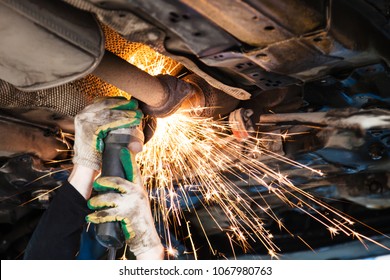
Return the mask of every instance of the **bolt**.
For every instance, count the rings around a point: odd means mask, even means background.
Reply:
[[[49,190],[42,189],[34,191],[31,195],[33,199],[34,197],[40,204],[45,206],[46,204],[47,206],[50,201],[52,196]]]
[[[254,111],[253,113],[253,110],[249,109],[247,109],[244,111],[244,115],[247,119],[248,118],[253,115]]]
[[[155,32],[149,32],[147,35],[148,39],[151,41],[155,41],[159,38],[159,34]]]
[[[385,151],[384,146],[380,143],[375,143],[371,144],[368,150],[368,152],[372,160],[378,160],[382,158]]]
[[[377,193],[382,193],[383,191],[383,187],[381,183],[377,181],[373,181],[371,182],[370,182],[368,186],[369,192],[374,194]]]
[[[30,155],[23,155],[18,158],[18,159],[20,162],[27,163],[31,163],[32,160]]]

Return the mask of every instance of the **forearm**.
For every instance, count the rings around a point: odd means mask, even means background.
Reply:
[[[87,200],[90,198],[92,190],[92,185],[94,180],[98,173],[98,171],[92,169],[87,167],[76,164],[75,164],[71,174],[70,175],[68,179],[69,183]]]

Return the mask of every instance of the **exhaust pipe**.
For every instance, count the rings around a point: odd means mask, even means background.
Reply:
[[[233,97],[217,89],[212,87],[204,80],[195,74],[191,74],[181,79],[168,75],[153,76],[131,64],[107,50],[100,64],[92,73],[106,82],[130,94],[143,103],[141,107],[142,111],[146,114],[155,117],[165,117],[170,115],[177,111],[182,106],[187,109],[194,108],[201,108],[195,112],[197,116],[214,117],[229,113],[238,105],[239,101]]]

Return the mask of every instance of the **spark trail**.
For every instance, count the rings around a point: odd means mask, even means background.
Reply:
[[[245,251],[250,250],[249,241],[261,242],[272,258],[277,258],[281,251],[273,241],[273,235],[264,227],[264,217],[275,220],[280,228],[289,231],[260,192],[254,200],[253,194],[249,194],[241,186],[255,183],[265,187],[270,195],[274,195],[281,201],[291,207],[299,209],[320,223],[333,235],[342,233],[362,241],[366,240],[373,241],[353,230],[353,226],[357,221],[341,213],[302,189],[295,186],[285,174],[268,165],[264,159],[272,159],[294,167],[314,176],[323,176],[322,172],[311,168],[271,151],[268,147],[267,137],[257,135],[244,142],[239,142],[231,134],[231,129],[228,123],[222,120],[216,121],[210,118],[195,117],[189,112],[182,111],[164,119],[158,119],[157,127],[154,136],[145,146],[143,152],[138,155],[138,161],[153,205],[155,217],[163,227],[167,246],[167,252],[173,256],[178,253],[172,242],[172,236],[178,236],[180,231],[187,231],[185,234],[195,258],[197,257],[197,245],[192,237],[190,221],[186,220],[185,212],[192,212],[197,219],[211,252],[217,253],[208,237],[207,227],[197,209],[202,208],[207,212],[220,231],[226,234],[235,256],[233,244],[239,244]],[[129,62],[152,75],[164,74],[177,75],[182,68],[181,64],[141,44],[133,43],[133,51],[124,57]],[[223,213],[215,214],[212,208],[217,205]],[[119,91],[116,95],[130,96]],[[290,136],[283,133],[280,137],[285,138]],[[302,238],[298,236],[301,241],[311,249]],[[328,213],[332,213],[332,217]]]
[[[277,257],[281,250],[273,241],[273,236],[264,226],[263,219],[265,215],[277,222],[280,227],[288,231],[272,209],[272,205],[256,201],[243,189],[237,186],[237,180],[242,185],[249,184],[249,180],[267,188],[269,193],[274,195],[291,207],[299,209],[324,226],[333,235],[341,233],[349,236],[372,241],[368,237],[357,235],[353,228],[355,221],[308,193],[294,185],[287,176],[274,170],[259,159],[264,158],[271,158],[310,172],[316,176],[323,176],[322,172],[301,164],[271,151],[266,148],[266,143],[262,141],[260,137],[254,137],[244,143],[238,141],[231,135],[228,123],[207,118],[190,116],[188,112],[182,111],[164,119],[159,119],[155,133],[152,139],[145,145],[144,150],[137,158],[142,168],[142,174],[154,205],[155,215],[164,226],[166,238],[169,242],[170,229],[187,228],[179,222],[186,219],[184,211],[195,212],[207,240],[207,233],[194,205],[191,199],[195,193],[200,205],[207,211],[221,231],[225,232],[231,243],[238,244],[246,251],[250,249],[249,241],[261,242],[272,257]],[[214,205],[218,205],[226,218],[222,224],[218,224],[219,219],[209,210]],[[214,252],[213,245],[209,242],[210,251]],[[192,236],[187,224],[188,237]],[[194,252],[197,247],[191,242]],[[332,213],[332,218],[324,212]],[[172,244],[167,246],[172,250]],[[259,212],[263,213],[260,218]],[[318,210],[321,206],[322,211]]]
[[[293,208],[299,209],[324,226],[332,236],[343,234],[364,242],[368,241],[383,247],[380,243],[355,231],[353,227],[357,221],[333,208],[304,190],[295,186],[284,172],[280,172],[267,163],[267,159],[282,162],[314,176],[323,176],[322,172],[301,164],[268,149],[269,139],[258,134],[244,142],[237,141],[231,133],[231,127],[223,120],[191,116],[191,112],[182,111],[163,119],[159,119],[154,136],[145,146],[143,152],[139,154],[137,159],[141,167],[142,174],[154,209],[154,214],[164,230],[168,254],[175,256],[178,252],[172,240],[174,236],[185,235],[195,259],[199,247],[191,232],[191,222],[187,220],[185,213],[190,211],[197,219],[211,252],[217,253],[208,237],[207,225],[197,209],[204,209],[215,224],[218,230],[226,235],[232,248],[232,255],[235,256],[234,245],[240,245],[245,252],[251,250],[249,242],[260,242],[266,249],[272,258],[277,258],[282,252],[274,242],[272,233],[265,227],[265,219],[272,219],[283,229],[289,232],[272,208],[260,192],[256,195],[248,193],[243,186],[250,185],[257,185],[265,187],[268,194],[276,196],[278,200]],[[138,48],[135,52],[127,58],[128,61],[153,75],[162,74],[172,74],[182,67],[178,63],[149,49]],[[71,135],[62,134],[58,141],[72,140]],[[213,206],[218,206],[222,213],[213,212]],[[312,250],[312,248],[298,235],[299,240]],[[129,96],[119,91],[114,95]],[[284,134],[279,137],[286,138],[289,134]]]

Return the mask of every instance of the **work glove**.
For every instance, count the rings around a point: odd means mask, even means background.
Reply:
[[[121,128],[137,127],[141,122],[143,116],[142,112],[138,108],[138,102],[134,99],[129,100],[118,98],[105,98],[103,99],[99,99],[92,104],[83,109],[75,118],[75,139],[73,163],[94,169],[95,170],[100,170],[102,159],[102,152],[104,148],[104,139],[110,131]]]
[[[148,196],[143,186],[138,167],[135,158],[135,153],[131,152],[127,149],[123,148],[120,153],[121,160],[126,176],[128,180],[118,177],[100,177],[95,181],[93,186],[96,191],[101,192],[106,192],[93,197],[88,202],[89,208],[97,211],[87,216],[86,220],[95,224],[110,222],[120,222],[123,231],[129,248],[136,257],[151,250],[155,252],[163,252],[163,247],[155,227],[150,207]],[[157,256],[152,258],[158,258]]]

